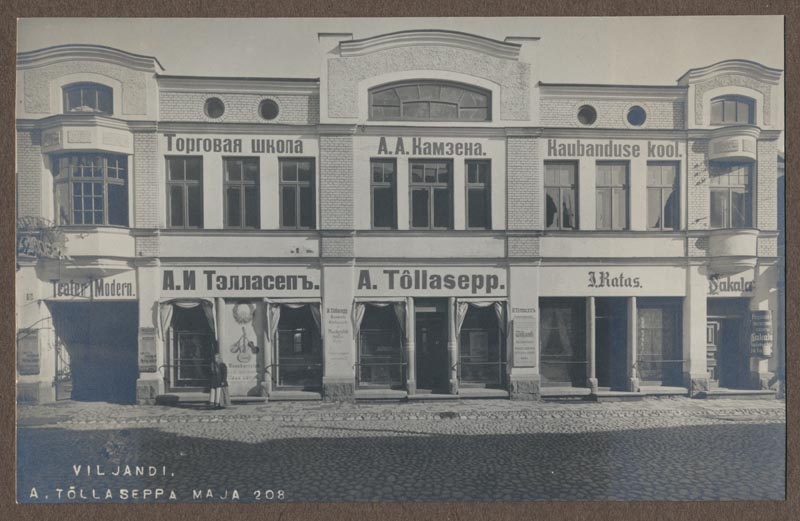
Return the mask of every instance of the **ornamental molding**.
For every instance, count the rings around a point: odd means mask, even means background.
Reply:
[[[746,76],[768,84],[777,85],[783,73],[783,69],[771,68],[754,61],[739,59],[732,59],[719,62],[708,66],[697,68],[692,68],[682,75],[677,81],[681,85],[686,85],[703,81],[722,74],[730,74]]]
[[[319,95],[319,78],[287,78],[217,77],[165,76],[160,74],[157,78],[160,92],[178,92],[232,94],[251,94],[263,96],[287,94],[314,96]]]
[[[165,71],[163,67],[156,57],[141,55],[106,46],[85,44],[65,44],[35,50],[17,53],[17,68],[22,70],[43,67],[57,63],[75,61],[95,61],[109,63],[140,71],[157,73]]]
[[[501,59],[518,60],[522,44],[504,42],[476,35],[455,31],[431,29],[433,30],[418,30],[400,31],[357,40],[343,41],[339,43],[339,53],[341,57],[355,57],[395,48],[417,46],[443,46],[460,48],[487,54]]]
[[[539,82],[537,85],[542,99],[551,98],[582,98],[594,100],[608,99],[612,100],[623,99],[629,100],[633,97],[637,100],[682,101],[686,100],[687,86],[629,85],[595,84],[560,84]]]

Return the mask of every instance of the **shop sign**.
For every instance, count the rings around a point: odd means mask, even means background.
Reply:
[[[187,154],[206,153],[238,153],[261,154],[304,154],[304,143],[302,139],[286,138],[249,138],[251,139],[212,136],[182,136],[172,133],[165,133],[167,153],[183,153]]]
[[[535,318],[515,318],[512,323],[513,333],[513,347],[514,367],[536,367],[538,362],[536,324]]]
[[[540,269],[540,295],[549,296],[685,296],[685,268],[676,266],[642,267],[607,267],[589,268],[573,266],[560,266],[558,267],[544,267]]]
[[[151,373],[157,372],[157,356],[156,333],[154,328],[141,328],[139,335],[139,358],[138,363],[140,372]]]
[[[40,357],[37,331],[25,329],[19,331],[17,345],[17,367],[19,375],[38,375],[40,371]]]
[[[708,296],[730,295],[734,295],[738,296],[753,293],[755,288],[755,282],[752,276],[748,277],[740,276],[729,276],[713,275],[709,277]]]
[[[611,139],[605,140],[573,140],[547,139],[546,154],[548,158],[575,158],[622,159],[643,157],[661,159],[677,159],[682,157],[678,141],[648,141],[644,143],[627,141],[623,142]]]
[[[770,358],[772,355],[773,337],[772,330],[772,316],[770,310],[755,310],[751,312],[751,327],[750,342],[752,355],[762,358]]]
[[[395,156],[410,155],[416,157],[482,157],[487,155],[484,149],[484,144],[479,141],[469,141],[445,139],[431,139],[419,137],[403,137],[389,138],[382,136],[379,139],[376,155]]]
[[[238,268],[222,267],[220,268],[170,268],[162,270],[162,297],[204,297],[215,296],[226,297],[309,296],[319,296],[320,278],[318,269],[276,268]]]
[[[80,279],[71,278],[67,279],[50,279],[49,284],[49,295],[44,298],[48,300],[63,301],[99,301],[132,300],[137,299],[135,272],[131,271],[108,277]]]
[[[358,270],[356,292],[360,296],[384,295],[407,296],[432,296],[436,295],[459,296],[493,296],[506,294],[506,270],[497,268],[416,268],[382,267],[380,268],[366,268]]]

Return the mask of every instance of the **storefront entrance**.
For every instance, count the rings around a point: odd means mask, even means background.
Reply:
[[[447,300],[443,299],[431,299],[415,301],[417,392],[438,392],[447,393],[449,385],[449,358],[447,346],[448,340],[448,323]]]
[[[404,305],[397,303],[385,304],[363,304],[364,313],[361,321],[359,330],[357,380],[359,387],[366,388],[386,388],[401,389],[405,387],[406,375],[406,366],[397,307]],[[400,309],[404,317],[404,307]]]
[[[586,327],[586,298],[541,298],[540,303],[540,335],[541,341],[540,368],[542,385],[554,387],[582,387],[586,385],[587,366],[585,333]]]
[[[138,377],[138,304],[134,302],[92,302],[66,303],[54,302],[48,304],[51,310],[56,339],[55,351],[56,361],[56,398],[84,401],[102,401],[127,404],[136,402],[136,381]]]
[[[596,298],[595,332],[596,364],[596,375],[598,382],[598,387],[616,390],[625,390],[627,386],[627,298]]]
[[[748,304],[746,299],[708,299],[707,347],[707,357],[711,386],[733,389],[745,389],[750,388],[750,354],[746,328],[748,312]]]
[[[494,304],[483,307],[468,305],[459,334],[459,362],[458,373],[460,385],[466,387],[503,388],[505,380],[505,366],[504,341],[499,322],[503,316],[502,307],[497,308]],[[496,305],[502,306],[501,302]]]

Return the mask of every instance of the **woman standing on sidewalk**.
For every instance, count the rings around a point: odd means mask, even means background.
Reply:
[[[223,395],[223,389],[227,393],[227,366],[222,360],[221,355],[217,352],[211,364],[211,377],[210,386],[209,407],[214,408],[223,408],[227,403],[221,402]]]

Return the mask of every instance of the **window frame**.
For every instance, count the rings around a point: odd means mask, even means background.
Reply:
[[[130,228],[130,180],[129,157],[125,154],[73,152],[53,155],[51,167],[54,163],[53,190],[54,220],[58,226],[70,227],[75,226],[96,226]],[[75,223],[75,183],[102,183],[103,194],[102,223],[90,222]],[[109,186],[121,186],[125,188],[125,218],[123,224],[109,223]],[[68,160],[71,158],[102,159],[102,176],[74,176],[74,170],[69,164],[62,166],[62,160]],[[69,222],[65,223],[61,222],[58,188],[66,184],[68,192],[68,210]],[[118,165],[124,163],[124,168],[119,166],[113,167],[108,166],[110,158],[119,161]],[[111,177],[108,172],[113,169],[118,171],[117,177]],[[82,186],[80,198],[83,206],[85,199]],[[81,165],[81,168],[97,168],[92,165]],[[86,211],[82,207],[81,212],[83,222]],[[124,178],[120,179],[119,172],[124,172]],[[67,170],[66,174],[62,173],[63,168]],[[97,212],[94,208],[90,212]]]
[[[667,232],[674,231],[678,231],[681,229],[680,222],[680,207],[681,163],[676,161],[648,161],[647,166],[646,186],[647,194],[646,205],[647,231],[663,231]],[[675,173],[675,180],[672,186],[668,186],[662,182],[656,185],[651,185],[649,181],[649,170],[651,166],[657,166],[661,167],[668,166],[673,166]],[[666,228],[664,224],[665,220],[664,206],[665,202],[664,195],[664,191],[671,189],[676,198],[677,203],[675,207],[673,219],[675,224],[674,228]],[[650,199],[649,195],[651,190],[659,190],[660,196],[660,227],[651,227],[649,221],[650,209],[649,207]]]
[[[370,158],[369,168],[370,184],[370,221],[371,229],[376,230],[396,230],[398,221],[397,216],[397,180],[397,162],[396,158]],[[392,194],[392,210],[391,223],[388,227],[375,225],[375,188],[386,189],[390,189]],[[383,180],[376,183],[374,176],[374,169],[377,164],[392,165],[392,169],[393,181],[385,182],[386,172],[385,168],[382,172]]]
[[[579,229],[579,176],[580,166],[578,161],[560,161],[544,161],[545,174],[543,186],[544,190],[544,201],[545,209],[544,224],[545,230],[566,231],[574,231]],[[547,209],[546,205],[547,201],[547,188],[557,188],[559,191],[559,203],[562,199],[564,189],[571,189],[574,193],[573,195],[575,208],[574,211],[574,225],[571,227],[564,227],[561,210],[557,209],[558,226],[552,228],[547,226]],[[566,166],[564,165],[572,166],[574,170],[574,182],[572,186],[558,185],[547,185],[547,167],[551,165]]]
[[[492,210],[491,197],[492,175],[491,160],[487,159],[467,159],[464,164],[465,188],[465,229],[470,230],[492,230]],[[470,226],[470,207],[469,200],[470,190],[481,190],[484,192],[483,196],[485,203],[486,223],[482,226]],[[472,184],[469,179],[469,171],[470,165],[486,166],[487,181],[484,183],[477,182]],[[478,174],[481,174],[479,169]]]
[[[114,97],[113,88],[103,84],[94,82],[77,82],[62,86],[62,112],[65,114],[91,114],[114,115]],[[84,100],[84,89],[93,89],[97,108],[93,110],[69,110],[69,95],[78,89],[81,93],[81,100]],[[108,94],[109,100],[110,110],[107,111],[100,108],[100,93]]]
[[[709,107],[710,125],[751,125],[755,124],[756,114],[756,99],[742,95],[723,95],[711,99]],[[726,119],[725,108],[725,102],[735,102],[735,113],[732,120]],[[738,116],[740,104],[746,105],[748,110],[748,115],[747,122],[738,122]],[[722,115],[721,120],[714,120],[714,106],[719,103],[722,104]]]
[[[595,165],[595,230],[606,231],[626,231],[630,230],[630,161],[597,161]],[[624,183],[621,187],[612,183],[611,185],[602,185],[598,184],[598,178],[601,166],[623,166],[625,169],[625,179]],[[598,225],[597,214],[599,207],[598,203],[599,199],[598,194],[601,190],[608,190],[611,195],[611,201],[610,228],[600,228]],[[614,215],[615,211],[613,194],[615,189],[624,188],[625,206],[625,222],[621,228],[614,228]]]
[[[452,159],[418,158],[408,160],[409,180],[409,229],[417,231],[445,231],[454,229],[454,163]],[[413,164],[420,164],[432,163],[443,163],[449,165],[449,181],[445,183],[433,182],[435,183],[421,182],[414,182],[412,172]],[[413,222],[414,217],[413,210],[413,191],[425,188],[428,190],[428,227],[414,227]],[[436,188],[440,189],[445,187],[447,188],[449,196],[448,200],[449,208],[448,223],[446,227],[435,227],[435,212],[434,195]]]
[[[260,176],[261,172],[260,165],[260,159],[257,155],[253,157],[247,156],[222,157],[223,165],[223,212],[224,228],[229,229],[260,229],[261,218],[260,205],[261,201],[260,190]],[[230,225],[228,217],[228,190],[234,188],[238,188],[239,192],[240,214],[240,225]],[[247,212],[245,192],[247,188],[254,188],[257,195],[255,207],[255,220],[257,224],[250,226],[246,225],[247,219]],[[228,165],[233,162],[237,162],[241,163],[241,177],[239,181],[231,181],[228,177]],[[257,169],[255,181],[248,181],[244,179],[244,173],[245,163],[254,162]]]
[[[470,123],[492,122],[492,94],[491,90],[465,83],[443,80],[437,80],[415,79],[390,83],[376,86],[370,89],[368,95],[368,120],[373,121],[461,122]],[[461,118],[461,109],[481,109],[485,107],[475,106],[461,106],[461,99],[453,102],[443,102],[440,97],[436,99],[425,99],[420,93],[416,99],[403,101],[395,90],[398,101],[399,114],[397,118],[389,117],[376,117],[374,109],[376,106],[383,107],[392,107],[396,105],[375,104],[374,96],[385,91],[406,87],[416,87],[419,93],[421,87],[431,87],[431,86],[452,88],[486,97],[486,117],[482,119]],[[457,114],[455,118],[432,117],[430,108],[432,103],[437,103],[449,105],[455,105]],[[428,103],[428,117],[410,117],[405,115],[404,104],[413,103]],[[461,97],[465,96],[462,92]]]
[[[203,156],[196,156],[192,155],[182,156],[172,156],[165,156],[166,164],[166,195],[167,201],[166,212],[167,228],[178,229],[203,229],[205,225],[204,190],[204,167]],[[189,186],[199,186],[200,188],[201,212],[201,222],[199,226],[193,226],[189,224]],[[171,220],[172,213],[171,186],[179,186],[182,188],[183,210],[183,225],[174,225]],[[200,164],[200,177],[199,181],[186,179],[186,162],[189,160],[199,160]],[[183,180],[171,180],[171,160],[183,160],[184,176]]]
[[[279,228],[283,230],[316,230],[318,214],[317,209],[317,190],[316,183],[317,175],[315,158],[311,157],[278,157],[278,164],[279,216]],[[299,169],[296,170],[298,174],[296,181],[284,181],[283,176],[283,164],[290,161],[297,162],[306,161],[310,162],[311,179],[308,182],[299,180]],[[284,223],[284,211],[283,188],[287,186],[295,186],[295,225],[289,226]],[[311,226],[303,226],[301,223],[301,201],[300,192],[302,187],[306,187],[310,188],[311,196],[312,222]]]
[[[714,163],[709,169],[709,229],[715,230],[722,229],[746,229],[753,228],[756,218],[755,197],[755,190],[756,164],[747,162]],[[743,167],[747,169],[748,183],[745,185],[732,185],[729,183],[726,185],[716,185],[712,184],[711,179],[716,176],[713,175],[713,170],[719,168],[724,168],[728,170],[725,174],[730,174],[730,170],[735,167]],[[721,227],[713,226],[712,204],[714,192],[727,192],[726,200],[728,205],[728,209],[726,222]],[[733,193],[740,193],[735,189],[745,188],[744,192],[746,203],[746,215],[748,219],[744,226],[733,226]]]

